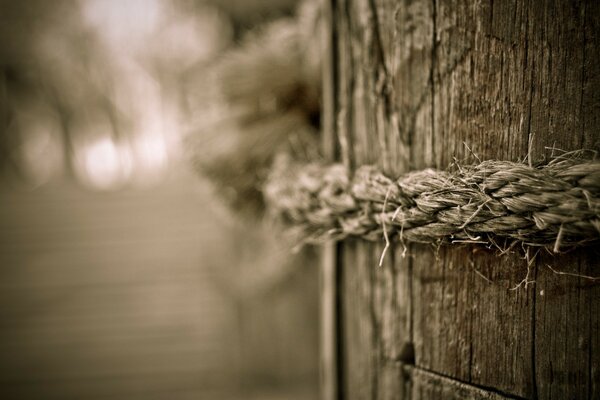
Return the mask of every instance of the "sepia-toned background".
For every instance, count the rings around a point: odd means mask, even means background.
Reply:
[[[316,263],[295,260],[277,246],[276,239],[254,225],[245,224],[216,198],[210,184],[192,171],[186,155],[184,138],[206,119],[217,118],[219,111],[194,103],[205,67],[260,23],[293,13],[295,0],[220,1],[95,0],[0,2],[0,397],[4,399],[315,399],[318,392],[318,288]]]

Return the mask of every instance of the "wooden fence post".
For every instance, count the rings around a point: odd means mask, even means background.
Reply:
[[[334,94],[325,98],[325,131],[335,131],[342,161],[351,169],[364,164],[376,164],[392,175],[427,167],[447,168],[448,164],[490,159],[538,162],[558,152],[581,149],[600,150],[600,1],[574,1],[342,0],[325,0],[331,12],[332,57],[325,60],[325,86]],[[383,245],[346,240],[338,253],[339,301],[335,307],[337,325],[335,362],[329,361],[336,389],[326,399],[460,399],[465,398],[600,399],[600,282],[555,272],[600,276],[598,250],[579,250],[558,256],[534,252],[499,255],[497,251],[471,247],[444,246],[438,250],[426,246],[398,245],[387,255],[383,267],[377,267]]]

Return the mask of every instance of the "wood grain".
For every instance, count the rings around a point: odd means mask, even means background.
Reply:
[[[336,34],[336,120],[342,160],[350,168],[365,164],[375,164],[392,174],[428,167],[445,168],[450,164],[492,159],[538,162],[562,151],[581,149],[600,150],[600,7],[595,1],[485,2],[444,1],[336,0],[333,9],[333,23]],[[345,398],[441,398],[426,379],[422,391],[406,390],[408,383],[389,361],[413,362],[401,351],[413,345],[415,366],[459,381],[493,389],[503,395],[535,399],[598,398],[600,375],[599,324],[600,287],[598,282],[556,273],[551,270],[599,276],[598,253],[583,250],[557,257],[532,253],[525,255],[519,249],[501,256],[496,249],[451,247],[438,250],[422,246],[408,246],[405,258],[400,244],[389,253],[384,268],[375,267],[383,245],[344,244],[343,266],[342,355]]]
[[[373,398],[378,399],[392,399],[408,390],[396,363],[405,356],[411,357],[410,320],[410,259],[401,257],[402,251],[393,247],[388,249],[382,267],[377,266],[385,246],[362,243],[345,243],[342,250],[341,293],[343,297],[342,316],[342,362],[343,368],[341,397],[351,399]],[[349,168],[367,163],[376,163],[390,173],[405,171],[408,165],[408,145],[400,134],[398,117],[388,118],[391,104],[389,75],[380,43],[379,16],[370,1],[349,2],[337,1],[334,10],[337,40],[337,127],[342,159]]]
[[[496,400],[515,399],[515,397],[495,392],[491,390],[475,387],[458,381],[416,368],[409,368],[412,385],[410,392],[413,400],[437,399],[452,400],[459,400],[463,399],[478,400]]]

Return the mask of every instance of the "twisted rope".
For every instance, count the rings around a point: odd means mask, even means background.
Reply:
[[[391,179],[372,166],[358,168],[352,179],[343,165],[294,165],[284,159],[277,160],[264,190],[266,202],[276,215],[299,227],[307,240],[314,242],[327,238],[342,239],[350,236],[379,241],[384,236],[405,241],[427,243],[478,243],[506,248],[509,244],[519,243],[525,246],[543,246],[556,252],[600,240],[600,162],[583,157],[583,151],[564,155],[543,166],[533,167],[520,163],[501,161],[485,161],[476,165],[458,166],[448,171],[429,169],[408,173],[397,179]]]
[[[585,152],[566,153],[543,166],[533,167],[520,163],[497,161],[488,161],[469,166],[457,166],[447,171],[429,169],[408,173],[393,181],[374,167],[362,167],[352,176],[342,165],[294,164],[282,158],[273,163],[276,154],[281,151],[294,154],[296,159],[311,160],[318,154],[315,117],[319,109],[319,50],[315,34],[320,15],[318,6],[307,1],[297,17],[274,23],[252,37],[240,47],[229,52],[214,68],[214,79],[210,80],[223,101],[224,121],[201,130],[210,140],[197,145],[197,164],[200,170],[214,180],[237,211],[246,208],[259,215],[266,208],[299,229],[306,240],[318,242],[326,238],[342,239],[351,236],[374,240],[396,238],[402,241],[433,243],[471,242],[504,248],[516,244],[546,247],[556,252],[600,240],[600,162],[585,157]],[[268,172],[270,176],[263,187],[264,177]]]

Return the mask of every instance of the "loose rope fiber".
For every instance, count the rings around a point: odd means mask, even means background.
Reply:
[[[429,169],[408,173],[396,179],[390,179],[373,166],[362,166],[351,178],[343,165],[294,165],[283,158],[277,161],[264,190],[268,207],[286,221],[299,227],[307,240],[317,242],[326,238],[341,239],[348,237],[357,237],[369,240],[382,240],[383,236],[404,241],[439,244],[444,243],[478,243],[503,249],[515,244],[544,247],[557,252],[598,241],[600,237],[600,162],[584,157],[584,152],[565,153],[544,166],[534,167],[521,163],[502,161],[485,161],[476,165],[462,166],[456,165],[452,170],[444,171]]]

